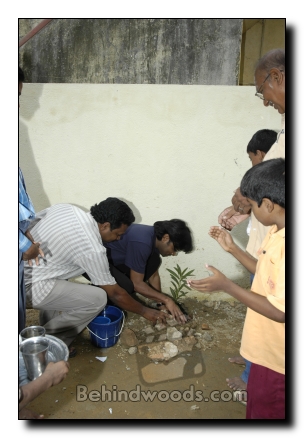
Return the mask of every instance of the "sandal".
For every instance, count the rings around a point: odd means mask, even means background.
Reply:
[[[76,356],[77,355],[77,351],[75,347],[71,347],[69,350],[69,358],[72,358]]]

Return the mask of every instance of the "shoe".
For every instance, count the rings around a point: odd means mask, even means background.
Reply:
[[[71,347],[69,350],[69,358],[72,358],[76,356],[77,355],[77,351],[75,347]]]

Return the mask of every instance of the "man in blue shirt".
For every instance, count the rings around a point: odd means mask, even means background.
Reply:
[[[39,253],[43,257],[45,256],[40,248],[40,243],[34,241],[31,235],[27,230],[31,221],[35,216],[35,211],[29,195],[27,193],[23,175],[21,170],[19,167],[19,294],[18,299],[19,303],[18,326],[19,333],[25,327],[26,311],[25,296],[24,273],[24,260],[27,260],[31,266],[32,264],[32,259],[35,259],[36,264],[39,265],[38,258]],[[21,95],[24,79],[24,74],[20,66],[18,69],[18,95]]]
[[[174,219],[169,221],[161,221],[155,222],[153,226],[132,223],[120,240],[112,242],[105,243],[111,272],[118,284],[130,293],[136,292],[143,295],[148,298],[153,299],[163,304],[176,320],[182,323],[186,322],[186,317],[172,299],[167,295],[161,292],[161,282],[159,274],[159,267],[161,263],[161,257],[174,256],[179,251],[183,251],[186,253],[192,252],[192,238],[190,230],[184,221],[178,219]]]

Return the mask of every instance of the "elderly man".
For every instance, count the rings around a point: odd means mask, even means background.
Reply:
[[[120,239],[135,218],[132,211],[126,203],[116,198],[109,198],[91,207],[90,212],[85,213],[82,209],[70,204],[57,204],[37,214],[31,232],[34,239],[42,242],[41,247],[44,253],[44,257],[39,257],[39,265],[25,263],[25,279],[27,307],[40,310],[40,324],[45,327],[46,333],[54,335],[61,339],[68,345],[72,342],[76,335],[82,331],[91,320],[101,312],[106,305],[108,296],[115,305],[138,314],[153,322],[159,320],[165,322],[167,315],[163,312],[146,307],[135,300],[123,289],[116,282],[110,272],[104,242],[109,242]],[[71,278],[79,276],[85,272],[88,273],[94,286],[65,281]]]
[[[275,49],[268,52],[258,61],[254,75],[255,79],[256,91],[255,96],[262,100],[264,106],[273,108],[281,114],[281,129],[277,137],[276,141],[265,156],[263,161],[275,158],[285,158],[285,51],[281,49]],[[257,253],[268,231],[269,227],[265,227],[259,222],[251,211],[247,199],[242,196],[238,187],[231,201],[233,206],[227,208],[218,216],[218,222],[225,228],[230,230],[236,225],[248,218],[251,212],[251,227],[248,244],[245,250],[255,259],[257,259]],[[250,366],[250,362],[246,362],[240,357],[234,358],[229,358],[230,362],[241,363],[245,363],[246,367],[241,377],[236,377],[227,379],[227,383],[229,387],[235,390],[246,390]],[[251,276],[251,284],[253,280],[253,276]]]

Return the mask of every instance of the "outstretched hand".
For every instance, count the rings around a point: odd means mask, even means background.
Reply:
[[[208,277],[200,280],[189,280],[188,285],[192,288],[198,291],[203,292],[211,292],[216,291],[225,290],[225,286],[227,281],[228,281],[227,277],[224,275],[218,270],[212,266],[206,264],[206,268],[211,271],[212,271],[214,275]]]
[[[211,226],[208,234],[219,243],[224,250],[228,252],[232,252],[231,251],[235,245],[234,241],[231,235],[225,230],[224,229],[217,226]]]
[[[235,210],[233,206],[231,206],[227,208],[218,216],[218,223],[223,227],[228,230],[232,230],[232,228],[248,218],[250,214],[241,214]]]

